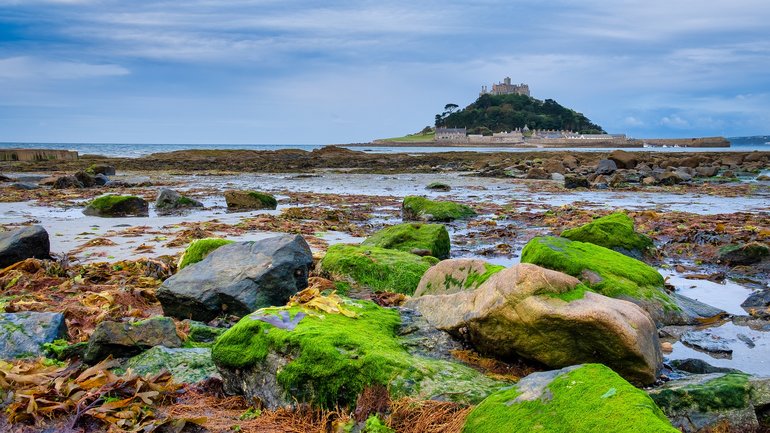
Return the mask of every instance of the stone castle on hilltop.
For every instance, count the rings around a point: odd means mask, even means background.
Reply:
[[[505,77],[502,83],[492,84],[492,89],[493,90],[489,91],[486,85],[482,86],[482,89],[479,96],[486,94],[497,95],[516,94],[530,96],[530,90],[528,85],[523,83],[517,85],[515,84],[511,84],[511,77]]]

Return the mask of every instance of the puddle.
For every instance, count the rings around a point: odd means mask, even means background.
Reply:
[[[747,312],[740,306],[754,291],[734,282],[727,280],[723,283],[718,283],[706,280],[687,279],[670,270],[662,269],[658,269],[661,274],[668,279],[668,283],[675,287],[677,293],[723,310],[732,315],[747,315]]]
[[[739,326],[728,322],[718,327],[709,328],[712,334],[725,339],[729,341],[729,346],[733,351],[731,355],[719,354],[712,354],[694,349],[679,342],[673,343],[673,352],[666,357],[671,360],[678,359],[694,358],[703,360],[714,366],[732,368],[737,369],[750,374],[767,376],[770,371],[770,332],[754,330],[746,326]],[[744,340],[749,339],[755,346],[751,348]],[[739,339],[739,334],[743,336]]]

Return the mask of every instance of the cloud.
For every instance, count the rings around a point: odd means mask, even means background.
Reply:
[[[624,119],[623,123],[628,126],[633,127],[637,127],[644,126],[645,123],[641,120],[633,116],[628,116]]]
[[[669,116],[665,116],[660,119],[660,123],[665,126],[675,128],[689,128],[691,123],[677,115],[671,115]]]
[[[55,80],[69,80],[128,75],[130,71],[122,66],[111,64],[95,64],[78,62],[49,60],[23,56],[0,59],[0,79],[11,80],[34,80],[38,79]]]

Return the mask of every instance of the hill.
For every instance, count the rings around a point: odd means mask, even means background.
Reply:
[[[454,111],[458,106],[454,104],[447,104],[444,113],[436,115],[435,126],[440,127],[460,128],[465,126],[470,134],[480,134],[489,135],[495,132],[510,131],[527,126],[529,129],[550,130],[567,130],[587,134],[605,133],[602,127],[593,123],[582,114],[561,105],[554,100],[550,99],[543,101],[524,95],[515,94],[499,95],[482,94],[477,100],[461,110]]]

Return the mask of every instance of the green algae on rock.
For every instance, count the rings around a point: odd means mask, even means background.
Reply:
[[[589,433],[602,432],[625,433],[678,433],[649,396],[626,381],[606,366],[599,364],[585,364],[549,372],[535,373],[522,379],[518,384],[492,394],[470,412],[462,433],[528,433],[538,431],[553,433]]]
[[[360,245],[365,246],[370,246],[398,250],[406,252],[412,252],[416,250],[422,250],[429,251],[431,256],[441,259],[445,259],[449,257],[450,249],[450,240],[448,232],[443,224],[406,223],[403,223],[382,229],[369,237]]]
[[[156,346],[140,354],[129,359],[127,366],[140,375],[153,375],[167,369],[172,375],[174,382],[179,383],[196,383],[218,375],[210,354],[211,350],[207,348],[169,348],[162,346]]]
[[[478,402],[504,384],[485,377],[475,370],[457,363],[411,355],[406,350],[396,335],[400,319],[397,310],[382,308],[369,301],[346,301],[345,308],[355,313],[356,318],[340,314],[323,314],[297,306],[289,308],[265,308],[245,317],[221,336],[213,346],[212,357],[221,372],[227,391],[244,394],[248,399],[257,398],[269,408],[280,407],[298,402],[307,402],[318,407],[334,407],[338,405],[352,405],[366,387],[378,385],[386,386],[393,397],[437,398],[469,403]]]
[[[664,279],[655,269],[640,261],[603,247],[589,243],[569,240],[565,238],[548,236],[533,238],[522,250],[521,263],[532,263],[546,268],[560,271],[579,278],[593,290],[606,296],[633,301],[640,305],[657,320],[662,320],[668,311],[679,311],[677,304],[664,290]]]
[[[178,269],[180,270],[191,264],[199,262],[205,258],[210,253],[220,247],[234,242],[235,241],[218,238],[205,238],[203,239],[197,239],[192,241],[185,250],[178,263]]]
[[[149,207],[147,201],[137,196],[109,194],[93,199],[82,212],[86,215],[92,216],[107,217],[142,216],[147,216]]]
[[[731,266],[744,265],[749,265],[761,262],[763,258],[770,257],[770,248],[766,245],[759,242],[750,242],[750,243],[734,245],[727,245],[719,250],[719,260]]]
[[[249,191],[229,190],[224,192],[224,195],[228,209],[254,210],[265,209],[275,210],[277,206],[277,200],[272,195],[256,191]]]
[[[404,220],[421,220],[445,222],[473,217],[477,213],[472,209],[466,205],[449,201],[435,201],[419,196],[408,196],[404,198],[402,206],[402,216]]]
[[[334,279],[350,279],[352,283],[378,291],[387,291],[411,295],[415,290],[423,275],[431,266],[439,261],[433,257],[422,257],[409,253],[385,248],[364,246],[338,244],[330,247],[320,263],[321,270]]]
[[[634,221],[623,212],[617,212],[600,218],[579,227],[563,231],[561,236],[574,241],[586,242],[605,247],[635,258],[640,258],[643,253],[654,246],[650,238],[634,231]]]
[[[493,275],[506,267],[492,264],[479,259],[451,259],[442,261],[429,269],[423,276],[414,294],[415,297],[426,295],[441,295],[476,289]]]

